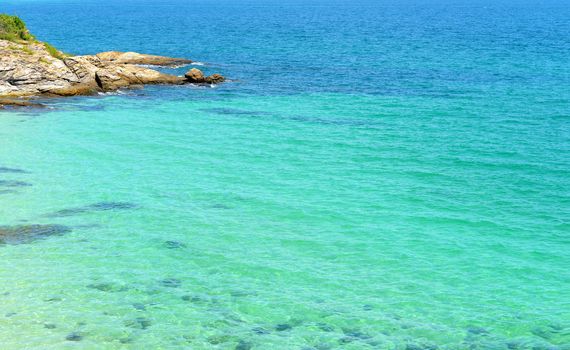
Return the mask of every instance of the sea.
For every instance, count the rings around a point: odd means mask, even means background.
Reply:
[[[72,55],[118,50],[194,59],[192,66],[159,69],[179,76],[192,68],[225,75],[230,81],[216,86],[154,86],[93,96],[43,100],[47,108],[0,110],[0,230],[20,233],[22,238],[7,240],[0,247],[0,349],[133,349],[330,350],[335,349],[442,350],[570,350],[570,2],[550,0],[501,1],[407,0],[0,0],[0,12],[21,16],[35,36]]]

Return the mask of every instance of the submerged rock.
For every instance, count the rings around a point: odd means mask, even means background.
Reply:
[[[285,331],[289,330],[293,328],[290,324],[279,324],[275,326],[275,330],[278,331]]]
[[[175,241],[166,241],[164,244],[166,248],[171,249],[175,249],[186,248],[187,246],[187,245],[181,242]]]
[[[33,185],[31,184],[23,181],[9,180],[0,180],[0,186],[5,187],[28,187]]]
[[[488,334],[489,332],[488,330],[482,327],[475,326],[471,326],[467,328],[467,331],[469,334],[480,335]]]
[[[252,343],[242,340],[240,340],[237,345],[236,344],[235,350],[248,350],[252,349],[253,345]]]
[[[0,109],[2,109],[6,107],[29,107],[42,108],[46,106],[42,104],[30,101],[31,100],[21,99],[0,99]]]
[[[148,328],[152,325],[152,321],[149,319],[142,317],[137,317],[136,319],[130,320],[125,321],[125,326],[132,328],[142,329],[144,330]]]
[[[173,278],[169,278],[165,279],[164,278],[161,282],[160,280],[160,284],[166,287],[175,288],[176,288],[180,287],[182,283],[179,279]]]
[[[325,332],[333,332],[335,328],[325,323],[319,323],[316,325],[320,328],[319,329]]]
[[[3,167],[0,166],[0,173],[11,173],[24,174],[28,173],[27,171],[20,169],[15,168]],[[1,101],[0,99],[0,103],[1,105]]]
[[[73,332],[69,334],[68,334],[65,339],[68,341],[80,341],[84,338],[83,337],[79,332]]]
[[[104,292],[121,292],[129,290],[129,287],[125,285],[122,285],[110,283],[95,283],[87,285],[87,288],[93,289]]]
[[[53,217],[63,217],[77,215],[82,214],[88,212],[109,211],[120,210],[126,210],[133,209],[137,208],[137,205],[127,202],[99,202],[87,206],[65,209],[58,211],[48,215],[48,216]]]
[[[56,235],[62,235],[72,231],[69,227],[61,225],[21,225],[17,226],[0,226],[0,242],[7,244],[23,244],[32,242],[41,239]]]
[[[254,327],[252,330],[255,334],[260,335],[265,335],[270,334],[270,331],[262,327]]]
[[[145,311],[146,310],[146,306],[142,303],[133,303],[132,305],[134,309],[141,311]]]

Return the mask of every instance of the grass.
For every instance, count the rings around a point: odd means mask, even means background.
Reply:
[[[12,45],[7,48],[11,50],[16,50],[24,52],[29,55],[33,55],[35,53],[27,46],[14,46]]]
[[[17,43],[28,42],[39,43],[43,44],[47,52],[54,58],[62,60],[70,55],[63,53],[58,50],[50,44],[45,42],[42,43],[35,39],[34,35],[31,35],[24,22],[18,17],[5,14],[0,14],[0,39]],[[22,48],[17,48],[31,55],[34,53],[26,45]]]
[[[43,44],[46,49],[51,56],[58,59],[62,60],[66,57],[70,56],[70,55],[63,53],[58,50],[50,44],[46,42],[43,43]]]
[[[16,16],[12,16],[5,14],[0,14],[0,39],[7,40],[15,42],[20,41],[30,41],[35,39],[29,32],[24,22],[20,18]]]

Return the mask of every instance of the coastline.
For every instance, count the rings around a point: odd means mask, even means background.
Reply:
[[[0,14],[0,108],[5,106],[20,107],[38,106],[38,104],[28,100],[40,97],[60,97],[84,95],[91,95],[101,92],[115,91],[122,88],[139,88],[145,85],[172,85],[195,84],[213,85],[225,82],[226,78],[219,74],[205,75],[200,69],[192,68],[183,76],[177,76],[160,72],[148,67],[173,67],[192,64],[193,60],[128,52],[107,51],[93,55],[73,56],[62,52],[47,43],[37,40],[26,28],[24,23],[17,17]],[[15,22],[14,28],[3,29],[2,25],[7,26]]]

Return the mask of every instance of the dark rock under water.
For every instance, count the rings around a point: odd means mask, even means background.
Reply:
[[[56,236],[71,232],[71,228],[63,225],[41,225],[37,224],[35,225],[2,226],[0,226],[0,243],[9,244],[21,244],[30,243],[37,240],[44,239],[51,236]]]
[[[289,330],[293,328],[290,324],[279,324],[275,326],[275,330],[278,331],[284,331]]]
[[[116,284],[112,283],[95,283],[87,285],[87,288],[93,289],[104,292],[121,292],[125,291],[129,289],[129,287],[125,285]]]
[[[188,247],[184,243],[177,241],[166,241],[164,244],[166,248],[171,249],[179,249]]]
[[[17,191],[11,190],[0,190],[0,195],[8,194],[12,194],[17,193]]]
[[[47,216],[54,217],[64,217],[78,215],[89,212],[113,211],[120,210],[126,210],[133,209],[137,208],[137,205],[132,203],[126,202],[100,202],[80,207],[64,209],[53,213]]]
[[[255,334],[260,335],[265,335],[270,334],[270,331],[262,327],[254,327],[252,330]]]
[[[144,330],[148,328],[152,325],[152,321],[151,320],[144,317],[138,317],[132,320],[127,320],[124,325],[130,328],[142,329]]]
[[[11,180],[0,180],[0,187],[28,187],[33,185],[31,184],[23,181]]]
[[[252,349],[253,345],[252,343],[242,340],[240,340],[237,345],[236,344],[235,350],[248,350]]]
[[[68,341],[80,341],[84,338],[83,337],[80,333],[76,332],[71,332],[73,333],[68,334],[65,339]]]
[[[5,167],[1,166],[0,167],[0,173],[16,173],[21,174],[28,173],[28,172],[22,169]]]
[[[179,279],[173,278],[167,278],[160,281],[160,284],[165,287],[176,288],[180,287],[182,283]]]
[[[249,116],[262,116],[269,115],[269,113],[264,111],[255,111],[245,110],[233,108],[207,108],[199,110],[201,111],[214,114],[223,115]]]

